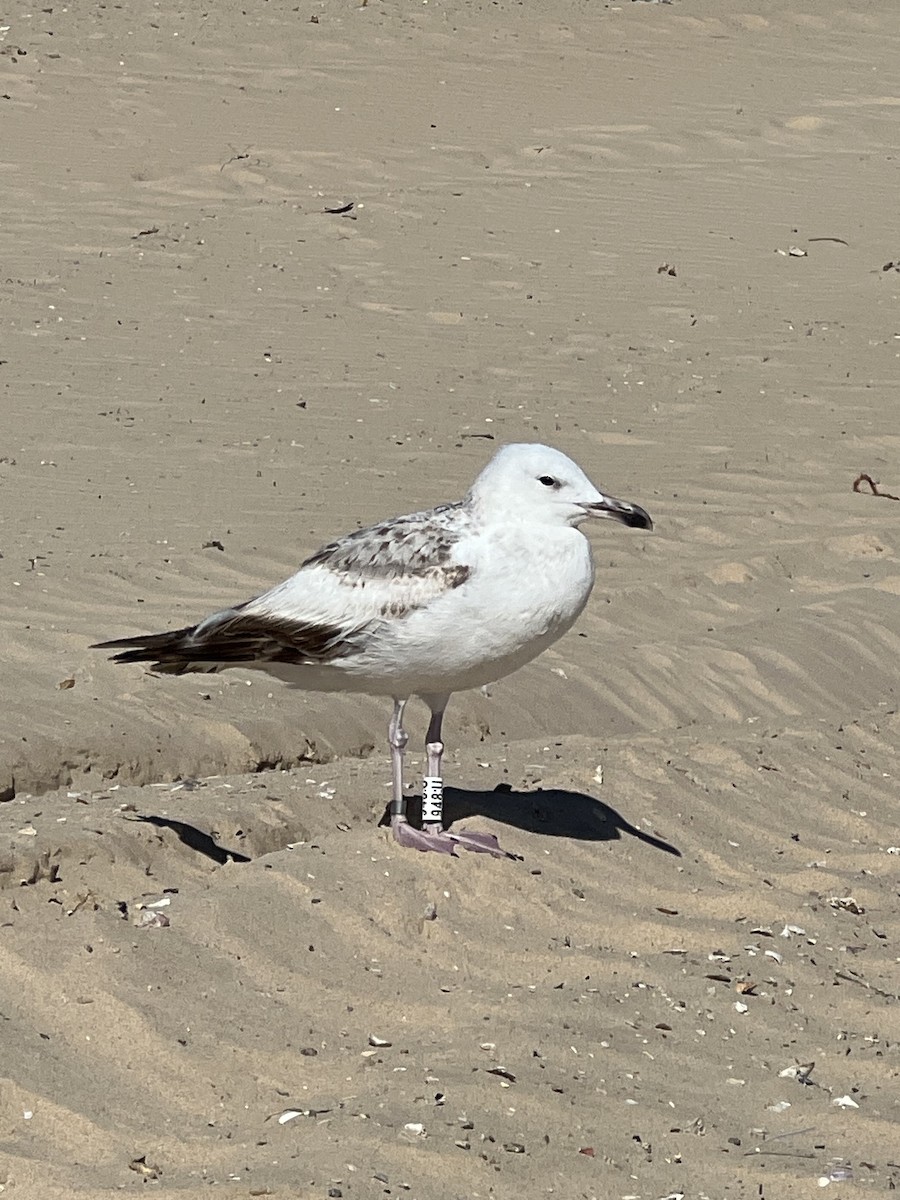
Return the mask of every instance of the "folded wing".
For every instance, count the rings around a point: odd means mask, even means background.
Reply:
[[[230,666],[277,663],[317,666],[334,664],[363,650],[386,622],[401,620],[467,580],[471,569],[458,561],[455,552],[468,522],[463,506],[449,505],[432,511],[400,518],[356,532],[326,546],[308,559],[294,576],[252,600],[216,613],[198,624],[169,632],[123,638],[99,643],[95,648],[118,651],[111,658],[118,663],[148,662],[160,673],[214,672]]]

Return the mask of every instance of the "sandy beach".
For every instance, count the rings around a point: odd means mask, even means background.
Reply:
[[[20,1200],[137,1195],[439,1200],[794,1200],[882,1193],[900,1185],[900,854],[898,664],[900,645],[900,242],[896,233],[899,10],[893,0],[479,3],[396,0],[191,6],[130,4],[16,7],[0,22],[0,249],[0,642],[0,1194]],[[391,788],[385,700],[297,692],[251,672],[168,678],[108,663],[92,642],[185,625],[275,584],[336,534],[460,496],[500,443],[540,440],[569,453],[598,484],[647,508],[655,530],[591,529],[598,583],[578,625],[539,660],[488,690],[455,695],[445,721],[447,817],[498,835],[516,861],[417,854],[394,845],[383,823]],[[419,794],[427,710],[410,705],[410,795]]]

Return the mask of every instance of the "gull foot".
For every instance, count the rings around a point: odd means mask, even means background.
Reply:
[[[424,829],[419,829],[411,825],[405,816],[394,815],[391,819],[391,827],[394,839],[399,845],[424,852],[431,851],[455,856],[456,842],[438,826]]]
[[[516,856],[506,851],[500,846],[496,837],[490,834],[462,829],[457,832],[452,831],[447,834],[450,838],[464,849],[478,853],[486,853],[499,858],[515,859]]]
[[[457,832],[446,832],[438,824],[427,824],[422,830],[410,825],[406,817],[394,815],[391,820],[391,827],[394,838],[399,845],[424,852],[431,851],[455,856],[457,847],[473,852],[490,854],[495,857],[513,859],[517,857],[502,849],[494,835],[462,829]]]

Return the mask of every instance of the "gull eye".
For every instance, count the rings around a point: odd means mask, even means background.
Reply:
[[[557,489],[561,487],[560,481],[548,475],[538,477],[538,481],[544,486],[550,488]]]

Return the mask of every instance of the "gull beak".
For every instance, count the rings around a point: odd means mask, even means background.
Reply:
[[[637,528],[652,531],[653,523],[648,513],[639,505],[609,496],[600,495],[596,501],[585,503],[581,506],[590,517],[615,520],[631,528]]]

